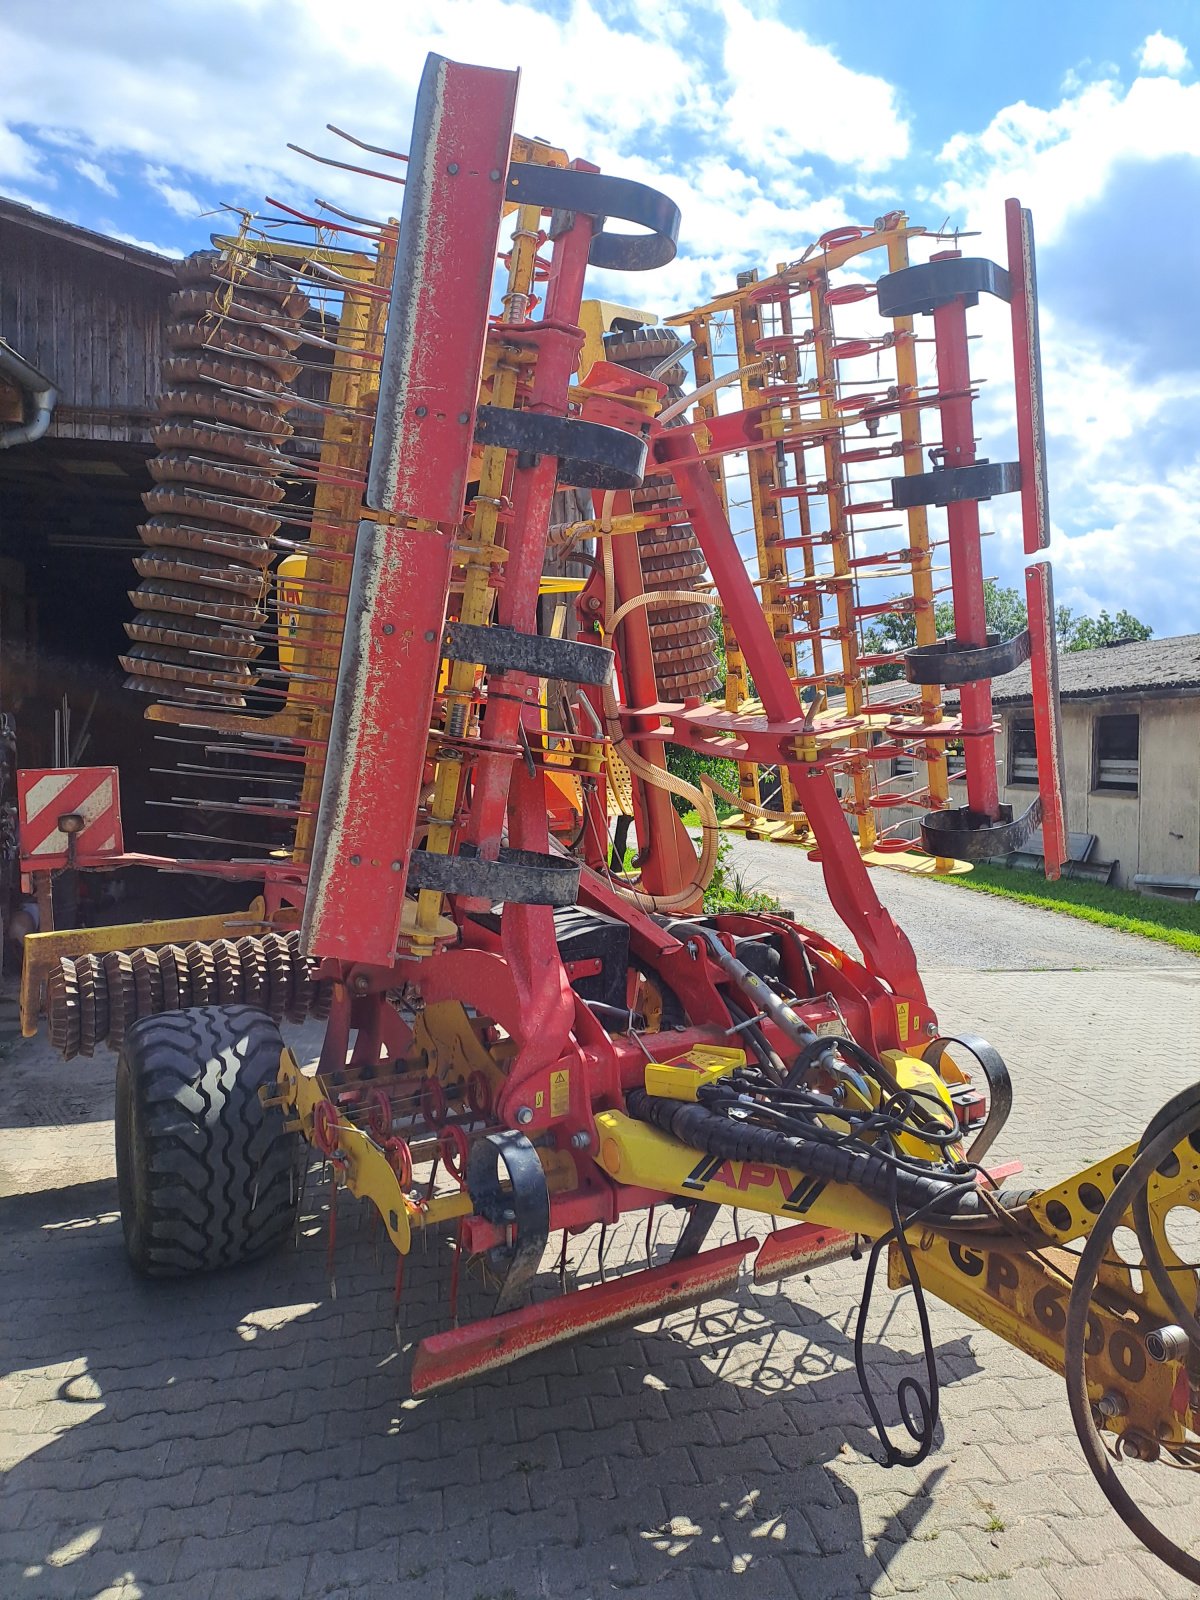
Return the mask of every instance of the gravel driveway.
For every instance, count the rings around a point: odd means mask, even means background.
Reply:
[[[1200,970],[1196,957],[1167,945],[1038,908],[978,894],[895,869],[877,868],[871,874],[877,894],[911,939],[920,969],[989,971],[1102,970],[1136,968]],[[840,943],[849,943],[847,930],[829,903],[820,867],[810,862],[802,849],[733,836],[732,864],[749,886],[770,892],[795,913],[797,921]]]

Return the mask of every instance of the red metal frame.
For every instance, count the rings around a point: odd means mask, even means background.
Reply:
[[[938,306],[933,313],[942,436],[941,466],[948,470],[975,465],[976,455],[965,299],[959,296]],[[982,647],[988,643],[978,501],[955,501],[946,508],[956,636],[960,644]],[[990,820],[999,818],[999,793],[994,744],[991,738],[964,739],[968,806],[977,814]],[[961,685],[960,694],[964,730],[990,730],[992,725],[991,681],[979,680]],[[935,253],[933,261],[958,258],[960,251]]]
[[[425,141],[411,159],[397,262],[405,313],[389,325],[384,371],[398,374],[392,398],[402,413],[388,419],[396,444],[383,477],[392,509],[405,518],[426,518],[425,526],[363,523],[347,620],[331,742],[302,930],[307,950],[344,961],[385,966],[395,957],[442,644],[455,527],[461,518],[487,324],[487,310],[515,111],[518,75],[438,61],[435,77],[423,79]],[[454,368],[458,369],[422,388],[425,371]]]

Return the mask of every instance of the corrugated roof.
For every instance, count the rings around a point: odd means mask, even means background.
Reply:
[[[1064,702],[1114,694],[1153,691],[1200,692],[1200,633],[1100,647],[1094,650],[1061,652],[1059,656],[1060,697]],[[1032,697],[1029,663],[993,683],[993,701],[997,704],[1011,703]]]
[[[1125,693],[1165,692],[1200,693],[1200,633],[1059,653],[1060,699],[1068,701]],[[901,679],[867,687],[871,707],[882,712],[919,698],[919,687]],[[993,681],[993,704],[1001,705],[1031,699],[1031,671],[1027,662],[1010,674]],[[944,692],[946,706],[957,709],[958,695],[954,689]],[[831,695],[831,705],[841,705],[841,695]]]

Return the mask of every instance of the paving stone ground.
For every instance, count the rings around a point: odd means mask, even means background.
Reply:
[[[448,1246],[435,1242],[410,1264],[396,1347],[389,1265],[343,1201],[334,1295],[326,1269],[325,1195],[310,1189],[298,1245],[264,1266],[171,1286],[135,1280],[122,1256],[111,1152],[111,1058],[63,1064],[36,1042],[8,1048],[0,1072],[0,1597],[234,1600],[393,1596],[400,1600],[562,1600],[652,1592],[657,1600],[820,1600],[827,1596],[918,1594],[926,1600],[1143,1600],[1192,1592],[1144,1552],[1108,1510],[1077,1451],[1061,1381],[947,1307],[931,1306],[943,1391],[938,1450],[917,1470],[880,1468],[850,1359],[862,1264],[845,1263],[541,1355],[488,1379],[421,1403],[405,1398],[406,1347],[437,1326],[448,1280]],[[1043,917],[1030,911],[1006,971],[936,968],[925,975],[944,1027],[985,1032],[1011,1061],[1017,1105],[996,1156],[1021,1155],[1033,1183],[1061,1177],[1139,1134],[1152,1110],[1193,1076],[1200,1029],[1200,962],[1145,964],[1146,946],[1119,934],[1079,970],[1036,970]],[[880,1392],[892,1393],[917,1348],[912,1297],[879,1295],[867,1349]],[[961,951],[990,902],[930,884],[931,917]],[[1165,1514],[1189,1492],[1190,1477],[1161,1470],[1148,1488]],[[641,1255],[643,1232],[628,1229],[610,1240],[609,1264]],[[573,1241],[572,1265],[584,1280],[595,1272],[596,1239]],[[677,1224],[665,1217],[656,1250],[665,1259]]]

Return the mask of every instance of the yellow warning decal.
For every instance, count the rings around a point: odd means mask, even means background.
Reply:
[[[565,1116],[569,1110],[570,1098],[570,1074],[568,1069],[552,1072],[550,1080],[550,1113],[552,1117]]]

